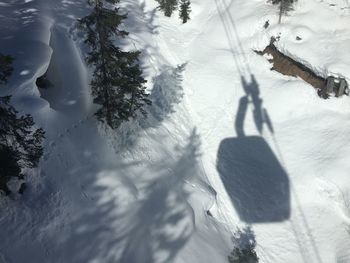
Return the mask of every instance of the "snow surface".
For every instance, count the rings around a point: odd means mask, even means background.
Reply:
[[[94,110],[88,85],[91,71],[84,63],[84,47],[74,21],[90,12],[85,1],[51,0],[12,0],[0,4],[0,52],[15,56],[14,73],[7,87],[0,90],[0,95],[12,94],[14,103],[19,110],[33,115],[37,124],[46,130],[45,154],[38,169],[28,172],[28,191],[21,197],[1,198],[0,262],[9,263],[16,262],[227,262],[227,256],[235,245],[234,233],[248,225],[255,235],[260,262],[350,262],[350,142],[347,137],[350,126],[350,105],[348,97],[320,100],[312,87],[302,81],[269,70],[270,66],[266,59],[254,53],[253,49],[264,49],[271,36],[280,36],[279,49],[311,67],[321,75],[335,74],[350,79],[348,46],[350,41],[349,3],[344,0],[299,0],[294,11],[279,24],[276,7],[259,0],[192,0],[191,20],[183,26],[177,17],[167,18],[157,11],[155,1],[125,0],[120,9],[130,12],[125,25],[131,36],[121,43],[128,49],[142,49],[142,65],[153,104],[149,109],[149,118],[124,124],[119,130],[111,131],[98,124],[93,117]],[[34,81],[46,71],[54,87],[40,93]],[[270,28],[263,27],[268,19]]]

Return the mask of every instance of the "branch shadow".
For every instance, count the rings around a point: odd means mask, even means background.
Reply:
[[[63,0],[51,1],[34,1],[12,0],[9,3],[1,4],[0,25],[0,39],[2,52],[12,55],[15,59],[14,64],[14,73],[7,86],[9,91],[20,86],[24,88],[28,85],[35,85],[36,78],[40,75],[47,65],[52,53],[51,47],[47,44],[50,37],[50,29],[53,24],[58,24],[62,27],[68,30],[75,22],[77,16],[81,16],[86,14],[88,10],[86,1],[67,1]]]
[[[197,172],[197,164],[199,141],[197,133],[194,129],[184,145],[177,147],[177,157],[173,159],[166,158],[148,167],[143,167],[142,171],[134,176],[129,176],[141,163],[120,163],[110,169],[96,170],[87,165],[71,171],[71,177],[83,176],[82,183],[86,199],[84,207],[73,213],[64,215],[65,223],[58,235],[52,238],[51,242],[57,242],[57,251],[51,251],[53,256],[58,258],[57,262],[115,262],[126,263],[135,262],[142,263],[157,262],[162,263],[172,262],[189,239],[194,229],[194,214],[192,208],[187,202],[188,195],[183,182]],[[158,176],[150,181],[142,175],[143,171],[148,169]],[[109,173],[113,174],[113,179],[106,177]]]
[[[40,16],[39,8],[37,4],[30,3],[26,3],[25,1],[14,0],[10,1],[5,1],[9,3],[1,3],[0,8],[1,6],[0,23],[0,39],[3,41],[13,39],[18,36],[17,32],[22,30],[33,26],[32,24],[37,22]]]
[[[49,12],[51,12],[56,21],[55,21],[59,26],[64,27],[69,30],[75,26],[77,19],[78,19],[87,15],[91,12],[91,8],[88,2],[88,0],[74,1],[60,0],[54,0],[52,4],[51,4],[49,8]]]
[[[0,19],[0,24],[2,25],[6,25],[7,28],[2,30],[0,25],[0,32],[1,51],[14,57],[14,61],[13,65],[14,69],[13,76],[9,79],[7,87],[7,92],[11,91],[15,88],[26,85],[29,82],[33,81],[33,78],[36,73],[35,68],[39,65],[44,65],[51,52],[49,47],[41,41],[41,37],[47,29],[44,18],[38,18],[39,11],[38,13],[33,7],[31,19],[34,21],[26,23],[26,20],[21,16],[25,16],[25,13],[21,13],[17,16]],[[21,18],[25,20],[22,21]]]
[[[0,219],[2,224],[8,226],[1,229],[1,235],[6,237],[1,248],[6,251],[6,256],[12,262],[24,262],[30,256],[35,262],[109,262],[168,263],[174,260],[190,238],[195,228],[193,209],[187,201],[189,196],[185,182],[200,171],[198,163],[200,142],[196,130],[174,149],[175,154],[162,157],[147,165],[146,160],[130,161],[120,158],[103,144],[103,139],[96,136],[94,140],[86,141],[92,137],[87,134],[98,133],[97,129],[89,124],[85,124],[71,133],[70,138],[57,144],[42,166],[42,172],[51,177],[49,185],[41,186],[41,190],[33,186],[29,186],[26,198],[19,202],[16,212],[5,210]],[[13,224],[14,216],[23,219],[23,224]],[[23,241],[11,246],[19,238]]]
[[[235,122],[235,128],[237,137],[224,139],[220,144],[217,156],[217,169],[228,194],[241,220],[247,223],[260,223],[277,222],[287,220],[290,216],[290,189],[288,176],[282,165],[268,144],[262,136],[250,136],[246,136],[244,130],[244,121],[247,114],[249,103],[252,104],[254,124],[261,135],[265,125],[273,136],[274,130],[266,109],[263,108],[262,100],[259,95],[259,86],[254,76],[252,74],[249,82],[243,77],[241,78],[242,84],[245,94],[240,100]]]
[[[179,156],[175,161],[170,164],[165,160],[155,168],[154,172],[165,171],[171,171],[169,175],[163,175],[161,179],[156,180],[146,189],[147,197],[142,202],[137,217],[138,219],[131,232],[129,240],[121,258],[120,262],[171,262],[186,243],[190,237],[194,229],[195,224],[194,219],[194,213],[191,206],[187,202],[188,194],[184,188],[184,180],[193,176],[197,170],[197,163],[199,143],[199,138],[195,130],[193,130],[185,145],[177,149]],[[135,248],[142,248],[141,254],[135,252]]]
[[[126,28],[127,28],[128,32],[137,34],[146,32],[152,34],[158,34],[157,30],[159,26],[155,24],[155,18],[157,9],[149,10],[151,11],[146,11],[146,1],[143,1],[140,3],[136,1],[124,1],[121,6],[121,10],[125,10],[126,13],[132,12],[132,15],[128,15],[128,16],[124,23]]]

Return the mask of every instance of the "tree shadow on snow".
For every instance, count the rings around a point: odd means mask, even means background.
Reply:
[[[249,82],[243,77],[241,78],[242,84],[245,94],[240,100],[235,122],[235,128],[237,137],[224,139],[220,144],[217,156],[217,169],[228,194],[231,198],[233,204],[241,220],[247,223],[261,223],[276,222],[286,220],[290,217],[290,192],[288,176],[278,159],[268,144],[262,136],[246,136],[244,130],[244,120],[246,116],[249,103],[253,106],[253,117],[255,125],[261,135],[265,124],[272,135],[274,131],[266,110],[263,107],[262,100],[259,96],[259,86],[253,74]]]
[[[109,169],[102,164],[100,169],[89,166],[90,161],[81,166],[75,165],[75,169],[70,172],[73,180],[80,180],[83,202],[78,210],[62,215],[61,225],[56,226],[59,230],[47,246],[55,248],[51,253],[51,258],[56,258],[58,262],[113,262],[128,263],[132,262],[145,263],[157,262],[162,263],[172,262],[178,253],[189,239],[194,229],[194,216],[192,208],[187,202],[188,194],[184,187],[185,180],[197,173],[197,164],[199,141],[195,129],[185,144],[176,149],[176,157],[162,159],[151,165],[146,165],[141,159],[139,163],[120,163],[116,160],[116,166]],[[153,172],[153,179],[148,179]]]
[[[157,9],[150,10],[146,10],[146,1],[141,2],[132,0],[128,0],[126,1],[121,1],[118,5],[122,14],[127,14],[127,18],[123,22],[123,26],[129,34],[126,38],[117,40],[121,42],[117,44],[127,49],[134,49],[142,51],[139,57],[140,66],[142,67],[142,69],[145,76],[154,70],[154,61],[161,61],[161,57],[157,46],[155,43],[152,43],[153,36],[158,34],[158,25],[155,24],[155,18],[157,13]]]
[[[19,36],[17,32],[22,30],[25,28],[33,27],[32,23],[36,23],[41,14],[40,15],[39,6],[37,3],[26,3],[25,1],[15,0],[9,0],[4,3],[0,3],[0,39],[3,41],[9,40]]]
[[[177,150],[179,155],[176,159],[170,162],[165,160],[157,165],[153,168],[155,173],[161,172],[161,178],[155,180],[146,188],[147,197],[141,203],[137,215],[137,220],[130,232],[128,242],[124,250],[120,261],[121,263],[138,262],[171,262],[186,243],[193,231],[194,227],[194,213],[191,206],[187,203],[188,195],[184,188],[184,180],[188,179],[196,173],[199,143],[199,138],[194,129],[185,146],[181,147]]]
[[[0,30],[1,52],[5,54],[9,54],[15,58],[14,63],[14,73],[7,86],[9,92],[20,87],[27,90],[35,85],[36,78],[43,74],[43,71],[49,63],[52,53],[52,49],[48,44],[50,37],[50,28],[54,24],[66,29],[68,35],[68,30],[74,25],[76,18],[85,15],[88,11],[88,6],[86,1],[73,1],[57,0],[36,1],[12,0],[5,4],[0,4]],[[20,101],[26,105],[33,103],[32,101]],[[27,95],[24,99],[30,99]],[[30,109],[30,105],[25,107]]]
[[[157,28],[159,27],[155,24],[155,18],[157,9],[149,10],[151,11],[146,11],[146,1],[140,2],[131,0],[129,1],[124,1],[121,5],[121,10],[125,10],[128,14],[130,13],[124,23],[127,31],[134,34],[143,33],[158,34]]]
[[[147,115],[147,119],[140,115],[137,119],[122,123],[118,129],[118,133],[106,131],[113,140],[112,144],[118,152],[126,148],[132,147],[137,143],[141,133],[150,129],[154,129],[160,127],[164,121],[168,119],[170,115],[174,112],[176,107],[181,101],[183,97],[183,89],[182,84],[183,78],[182,73],[185,71],[186,63],[173,67],[165,66],[158,76],[153,77],[153,87],[148,99],[152,100],[152,105],[146,107]]]
[[[49,6],[50,10],[52,10],[52,15],[55,19],[56,24],[57,24],[68,29],[73,28],[77,20],[78,19],[83,17],[87,15],[91,12],[91,8],[92,9],[88,3],[88,0],[71,1],[63,0],[51,0],[52,2]]]
[[[41,13],[41,6],[36,1],[27,3],[23,1],[15,0],[13,1],[4,1],[8,3],[0,3],[0,52],[10,55],[15,58],[13,65],[14,67],[14,72],[8,83],[8,92],[14,87],[16,88],[21,85],[25,85],[27,81],[31,81],[36,72],[33,72],[33,68],[39,64],[44,64],[46,59],[50,54],[50,50],[41,40],[47,30],[47,25],[49,22]]]

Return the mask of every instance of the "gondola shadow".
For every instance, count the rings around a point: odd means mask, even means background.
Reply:
[[[260,223],[277,222],[287,220],[290,216],[290,189],[288,176],[282,165],[268,144],[262,136],[246,136],[244,132],[244,121],[247,111],[249,102],[253,105],[254,124],[261,135],[264,124],[273,135],[273,127],[266,110],[262,107],[262,100],[259,96],[259,86],[252,74],[249,84],[242,76],[242,85],[246,94],[240,100],[238,111],[235,122],[235,126],[237,137],[224,139],[220,144],[217,157],[217,169],[228,194],[241,220],[247,223]]]

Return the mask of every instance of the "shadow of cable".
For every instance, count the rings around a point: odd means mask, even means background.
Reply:
[[[224,139],[220,144],[217,157],[217,169],[221,177],[223,183],[241,220],[247,223],[262,223],[275,222],[287,220],[290,216],[290,189],[288,176],[280,162],[268,144],[262,136],[246,136],[244,130],[244,121],[246,117],[249,103],[252,105],[254,121],[256,127],[261,135],[265,124],[269,131],[273,133],[273,127],[266,110],[263,106],[262,100],[259,96],[259,85],[252,74],[249,82],[243,77],[241,78],[243,87],[245,94],[240,100],[235,122],[235,126],[237,137]]]

